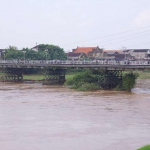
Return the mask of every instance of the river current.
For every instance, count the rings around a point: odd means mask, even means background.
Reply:
[[[139,80],[135,88],[131,93],[126,92],[114,91],[79,92],[63,87],[58,87],[46,86],[39,83],[26,83],[20,84],[4,83],[0,83],[0,149],[3,150],[104,150],[108,149],[115,150],[135,150],[138,148],[150,143],[150,80]]]

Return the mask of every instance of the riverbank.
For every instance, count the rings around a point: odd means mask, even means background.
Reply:
[[[25,74],[27,75],[23,75],[23,79],[26,81],[30,81],[34,82],[39,81],[43,81],[44,79],[44,75],[40,74]],[[139,72],[135,72],[139,74],[138,79],[150,79],[150,71],[137,71]],[[78,72],[70,72],[68,73],[67,73],[65,77],[66,79],[67,80],[74,77]],[[5,74],[1,73],[0,73],[0,78]]]
[[[44,79],[44,76],[40,74],[31,74],[29,75],[25,75],[23,76],[24,80],[28,80],[41,81]],[[137,71],[139,72],[135,72],[139,74],[138,79],[150,79],[150,71]],[[66,79],[66,80],[74,77],[78,72],[69,72],[71,73],[67,73],[65,77]]]
[[[150,71],[139,71],[137,72],[139,75],[138,79],[150,79]]]

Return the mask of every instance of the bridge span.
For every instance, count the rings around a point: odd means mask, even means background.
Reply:
[[[26,60],[22,61],[12,60],[1,60],[0,63],[0,68],[55,68],[53,67],[58,68],[66,69],[73,68],[84,68],[95,69],[112,70],[122,70],[120,71],[129,70],[149,70],[150,68],[150,61],[146,60],[136,61],[128,61],[130,60],[122,61],[72,61],[50,60],[46,60],[48,61],[42,60]]]
[[[1,81],[8,82],[22,82],[23,80],[23,76],[26,71],[27,70],[31,70],[37,68],[42,70],[44,75],[43,79],[43,83],[46,84],[52,85],[57,84],[64,84],[65,80],[65,76],[66,70],[73,69],[71,68],[80,69],[88,69],[92,70],[94,74],[99,76],[99,82],[103,89],[111,89],[118,85],[118,84],[122,82],[122,73],[123,71],[150,70],[150,63],[148,60],[140,61],[127,61],[129,60],[123,61],[72,61],[50,60],[44,61],[46,60],[26,60],[22,61],[12,60],[0,60],[0,68],[4,73],[4,75]]]

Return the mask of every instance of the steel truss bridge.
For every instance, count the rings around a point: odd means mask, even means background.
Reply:
[[[114,70],[123,70],[121,71],[128,70],[146,70],[150,69],[150,61],[146,60],[142,61],[127,61],[129,60],[123,61],[70,61],[52,60],[46,60],[48,61],[42,60],[26,60],[22,61],[12,60],[0,60],[0,68],[52,68],[54,67],[67,69],[72,68],[86,68],[97,69]]]
[[[23,80],[23,75],[26,69],[27,70],[31,70],[35,68],[39,69],[44,70],[44,75],[43,84],[53,85],[56,84],[64,84],[65,80],[65,74],[66,70],[68,70],[72,68],[79,69],[88,69],[92,70],[95,74],[100,76],[99,80],[100,84],[103,89],[111,89],[117,86],[119,82],[122,82],[122,73],[123,71],[127,71],[142,70],[140,71],[146,70],[150,70],[150,63],[148,60],[140,61],[131,61],[127,60],[123,61],[74,61],[48,60],[0,60],[0,69],[3,71],[4,75],[1,79],[1,81],[8,82],[22,82]]]

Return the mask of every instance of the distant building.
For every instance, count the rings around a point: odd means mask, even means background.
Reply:
[[[70,52],[68,53],[67,54],[67,59],[70,60],[83,60],[87,58],[87,55],[83,53],[78,53]]]
[[[98,47],[78,47],[75,49],[73,49],[73,53],[83,53],[88,57],[86,58],[93,59],[99,59],[100,58],[103,51],[103,49],[102,49],[97,46]]]
[[[39,45],[37,45],[32,48],[30,49],[37,52],[38,51]]]
[[[84,58],[87,58],[91,60],[96,60],[94,59],[101,60],[120,60],[127,60],[125,59],[131,60],[148,59],[150,59],[150,49],[132,49],[116,50],[106,50],[98,47],[98,46],[96,47],[77,47],[77,48],[72,50],[72,52],[68,53],[68,56],[67,56],[69,60],[80,60]]]
[[[0,59],[3,59],[4,61],[5,57],[4,59],[5,55],[4,57],[5,53],[5,49],[0,49]]]
[[[119,55],[119,50],[103,50],[102,58],[101,59],[115,60],[117,58],[115,57]]]
[[[148,50],[147,55],[148,59],[150,59],[150,50]]]
[[[149,57],[150,49],[128,49],[130,52],[130,54],[133,59],[138,59],[136,60],[141,59],[147,59]]]

